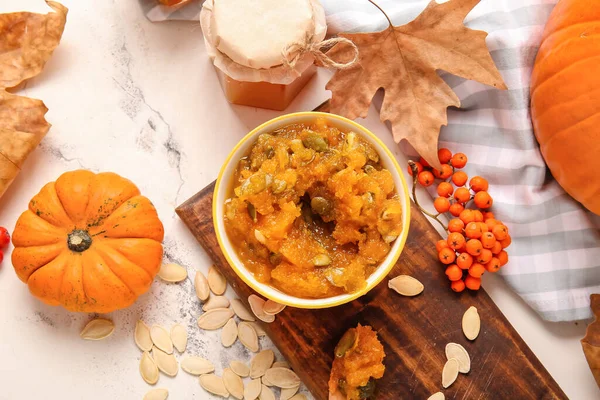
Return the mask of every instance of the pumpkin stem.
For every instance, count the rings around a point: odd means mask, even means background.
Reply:
[[[88,249],[92,245],[92,240],[88,232],[84,230],[79,230],[77,229],[72,231],[72,232],[68,234],[68,242],[67,240],[68,247],[71,251],[82,252]]]

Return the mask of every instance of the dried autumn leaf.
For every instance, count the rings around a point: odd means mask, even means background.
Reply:
[[[408,24],[396,27],[391,25],[381,32],[348,34],[339,35],[354,42],[359,50],[358,64],[350,68],[337,71],[325,88],[332,91],[331,112],[353,119],[366,116],[373,97],[381,87],[385,92],[381,113],[381,121],[390,121],[395,142],[406,139],[424,159],[437,169],[441,169],[437,154],[437,144],[440,127],[447,124],[446,108],[450,106],[461,106],[458,97],[435,71],[442,70],[458,76],[502,89],[507,88],[495,66],[485,43],[486,32],[466,28],[462,20],[480,0],[451,0],[441,4],[433,0],[417,18]],[[343,44],[337,44],[326,54],[336,60],[347,60],[353,58],[353,49]]]
[[[68,9],[58,2],[46,1],[49,7],[56,11],[45,14],[26,12],[19,12],[4,14],[0,14],[0,88],[14,88],[24,81],[39,74],[61,40],[66,21]]]
[[[587,328],[585,337],[581,341],[584,353],[597,384],[600,388],[600,294],[593,294],[591,297],[591,308],[594,315],[595,315],[595,319]]]

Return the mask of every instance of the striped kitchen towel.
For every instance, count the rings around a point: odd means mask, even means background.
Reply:
[[[557,0],[482,0],[468,16],[465,22],[468,27],[488,31],[487,45],[509,89],[501,91],[447,74],[442,75],[461,99],[462,109],[448,109],[448,126],[441,129],[440,146],[468,154],[469,160],[466,170],[469,176],[480,175],[488,178],[494,199],[493,212],[509,227],[513,241],[510,251],[510,261],[500,272],[512,288],[546,320],[559,321],[586,319],[591,317],[589,305],[590,293],[600,293],[600,217],[589,212],[566,194],[548,172],[533,133],[529,111],[529,78],[544,25]],[[366,32],[384,29],[387,21],[367,0],[321,0],[326,11],[330,34],[341,32]],[[418,15],[429,1],[421,0],[377,0],[378,5],[386,11],[396,25],[406,24]],[[150,20],[181,19],[197,20],[199,1],[171,13],[155,6],[155,0],[139,0]]]

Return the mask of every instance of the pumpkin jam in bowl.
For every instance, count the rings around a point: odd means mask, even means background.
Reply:
[[[285,115],[261,125],[246,136],[231,153],[217,179],[213,204],[213,220],[220,247],[234,270],[246,283],[263,296],[279,303],[302,308],[324,308],[346,303],[366,293],[384,278],[398,259],[406,239],[410,219],[408,190],[397,163],[387,148],[370,132],[363,127],[345,118],[325,113],[308,112]]]

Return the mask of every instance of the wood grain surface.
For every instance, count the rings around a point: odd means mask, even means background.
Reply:
[[[451,291],[442,266],[437,259],[435,243],[441,237],[413,204],[410,232],[404,251],[389,277],[405,274],[412,275],[424,284],[425,292],[413,298],[402,297],[388,288],[386,279],[366,295],[348,304],[324,310],[306,310],[287,307],[272,324],[262,324],[269,336],[316,398],[320,400],[329,398],[327,386],[335,345],[345,331],[359,323],[372,326],[377,332],[386,352],[384,377],[378,381],[377,399],[388,400],[411,399],[426,399],[435,392],[442,390],[448,399],[536,399],[568,399],[563,392],[483,289],[476,293],[465,292],[458,295]],[[219,248],[213,227],[211,212],[214,182],[178,207],[176,211],[244,302],[253,291],[239,278],[228,264]],[[443,390],[441,384],[441,372],[446,359],[444,349],[448,341],[462,344],[470,354],[472,365],[470,374],[461,374],[450,388]],[[482,322],[480,336],[473,342],[466,340],[461,329],[462,314],[469,306],[477,306]]]

